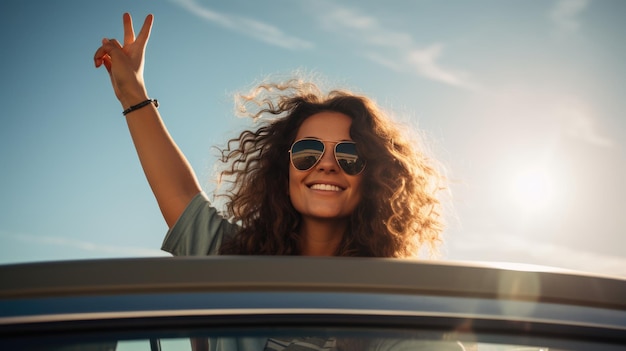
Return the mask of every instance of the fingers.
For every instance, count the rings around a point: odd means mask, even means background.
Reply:
[[[138,57],[137,52],[141,55],[145,47],[150,36],[152,26],[154,18],[152,14],[147,15],[145,20],[137,38],[135,36],[131,15],[128,13],[124,13],[123,17],[124,33],[124,47],[115,39],[102,39],[102,46],[98,48],[94,56],[94,63],[97,69],[104,63],[108,70],[110,67],[112,57],[122,52],[122,48],[124,48],[134,57]],[[131,49],[132,46],[138,49]]]
[[[101,61],[102,61],[102,65],[103,63],[108,73],[111,74],[111,57],[107,55],[108,56],[104,56]]]
[[[108,39],[104,38],[102,41],[102,47],[98,48],[94,56],[94,61],[96,68],[101,66],[104,63],[108,63],[107,69],[111,68],[110,67],[111,56],[117,55],[122,48],[120,44],[117,40],[113,39]]]
[[[128,45],[131,44],[135,41],[135,35],[131,15],[128,13],[124,13],[123,17],[124,35],[124,45]]]
[[[96,51],[94,55],[94,59],[95,67],[97,68],[101,66],[103,62],[104,57],[108,55],[107,48],[104,47],[105,41],[108,39],[103,39],[102,42],[103,46],[99,47]]]
[[[152,26],[154,18],[153,14],[149,14],[146,18],[142,27],[136,39],[137,42],[144,48],[150,36]]]
[[[103,46],[107,47],[111,49],[122,49],[122,45],[115,39],[103,39]]]

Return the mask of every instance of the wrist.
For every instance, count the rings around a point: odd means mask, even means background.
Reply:
[[[120,99],[120,102],[123,110],[125,110],[131,107],[144,101],[149,99],[148,95],[147,94],[143,94],[141,95],[137,95],[130,97],[130,96],[123,98],[125,99]]]
[[[125,110],[131,107],[144,101],[149,99],[148,95],[147,93],[144,93],[140,94],[128,94],[120,98],[119,100],[122,106],[122,109]]]
[[[148,105],[153,104],[157,109],[159,105],[157,100],[155,99],[147,99],[137,104],[133,105],[126,109],[122,112],[124,116],[132,112],[140,109]]]

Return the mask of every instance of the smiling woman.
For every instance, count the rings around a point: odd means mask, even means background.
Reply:
[[[416,135],[409,135],[369,98],[339,89],[324,91],[312,82],[294,78],[281,83],[262,83],[249,94],[240,95],[238,110],[261,124],[256,129],[244,131],[228,142],[221,155],[222,170],[218,181],[227,186],[216,194],[226,199],[225,216],[219,213],[202,190],[193,170],[167,130],[160,116],[156,100],[149,98],[143,79],[144,56],[154,17],[148,15],[136,38],[130,14],[123,14],[124,38],[123,45],[114,39],[103,39],[94,56],[95,67],[104,66],[109,74],[115,93],[119,100],[144,171],[169,228],[162,248],[175,255],[209,255],[213,254],[248,255],[297,255],[381,257],[416,257],[423,247],[435,252],[442,230],[439,196],[443,180],[435,162],[419,150]]]
[[[415,257],[421,247],[434,250],[440,239],[441,225],[438,196],[442,186],[442,178],[433,161],[427,158],[415,144],[415,136],[408,138],[376,104],[366,97],[339,90],[324,92],[314,83],[293,79],[282,83],[267,83],[240,97],[238,110],[260,122],[261,126],[256,130],[244,131],[239,137],[231,140],[221,157],[226,168],[222,175],[232,187],[221,191],[228,201],[228,214],[232,221],[243,224],[238,237],[224,243],[221,252],[232,254],[290,254],[392,257]]]

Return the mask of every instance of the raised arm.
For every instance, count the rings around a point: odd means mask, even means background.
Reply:
[[[168,132],[155,105],[151,103],[127,114],[126,119],[135,147],[145,174],[168,226],[172,227],[190,201],[201,189],[192,168]],[[124,110],[149,99],[143,77],[143,70],[146,45],[148,41],[153,21],[153,15],[147,16],[139,34],[135,37],[131,16],[126,12],[123,17],[124,31],[124,42],[122,46],[116,39],[102,39],[102,46],[95,52],[94,59],[96,68],[104,65],[109,74],[114,91]]]

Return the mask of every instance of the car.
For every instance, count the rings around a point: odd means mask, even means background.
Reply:
[[[244,256],[217,256],[213,257],[167,257],[62,261],[0,265],[0,350],[214,350],[281,349],[280,342],[313,343],[320,350],[626,350],[626,280],[619,277],[603,276],[544,267],[376,258]]]

